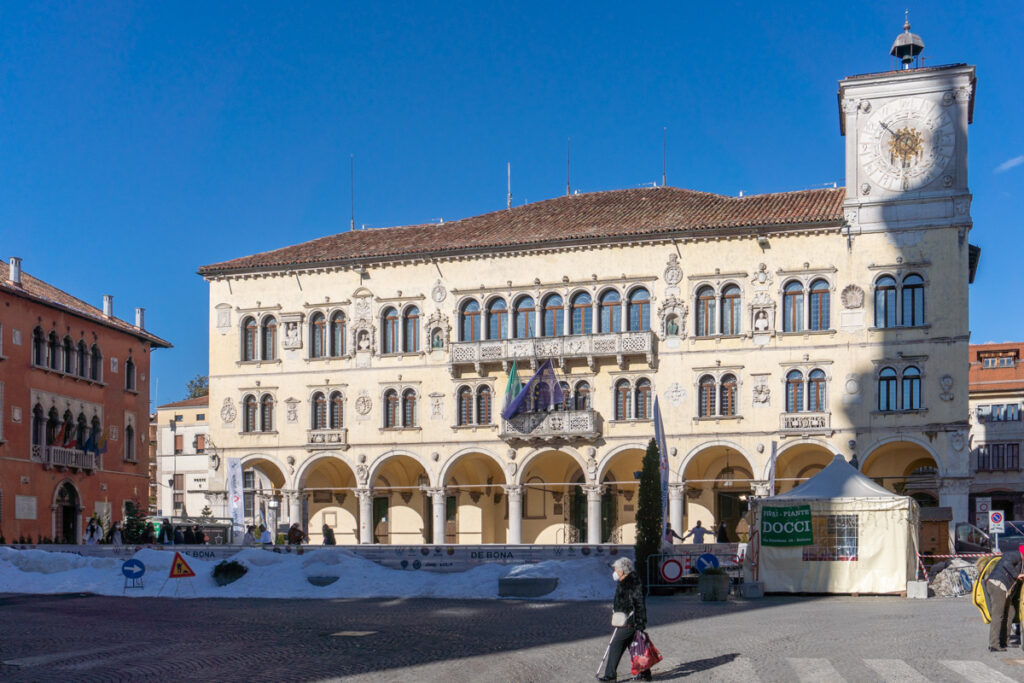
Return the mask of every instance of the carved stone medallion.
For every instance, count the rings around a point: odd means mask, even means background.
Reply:
[[[770,401],[771,390],[767,383],[767,379],[763,377],[759,378],[752,391],[752,398],[754,403],[763,404],[768,404]]]
[[[355,410],[360,415],[367,415],[372,408],[372,399],[365,391],[360,393],[355,402]]]
[[[447,295],[447,290],[439,279],[432,289],[431,296],[434,301],[439,304],[444,301]]]
[[[666,400],[674,407],[680,406],[686,398],[686,392],[680,383],[676,382],[669,386],[665,393]]]
[[[945,374],[940,377],[940,387],[942,391],[940,394],[940,399],[946,401],[952,401],[954,397],[953,389],[954,381],[953,377],[949,374]]]
[[[841,299],[843,306],[847,309],[858,309],[863,306],[865,297],[863,289],[853,283],[844,288],[841,294]]]
[[[233,423],[237,415],[237,412],[230,397],[226,397],[223,402],[220,414],[223,421],[228,424]]]
[[[681,267],[679,266],[677,254],[673,253],[669,256],[667,267],[664,272],[664,278],[666,283],[671,286],[677,285],[683,279],[683,273]]]

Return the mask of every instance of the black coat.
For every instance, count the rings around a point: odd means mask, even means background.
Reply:
[[[618,581],[613,601],[613,611],[628,614],[627,624],[636,630],[645,630],[647,624],[646,611],[643,588],[636,573],[632,572]]]
[[[1011,589],[1022,571],[1022,557],[1020,551],[1006,551],[988,576],[988,580],[996,580],[1000,582],[1005,586],[1007,590]]]
[[[186,528],[183,534],[185,544],[195,544],[195,539],[194,534],[190,528]]]

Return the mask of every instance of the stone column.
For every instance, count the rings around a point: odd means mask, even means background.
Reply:
[[[685,500],[685,483],[669,484],[669,522],[673,530],[677,533],[681,535],[684,528],[683,524]],[[673,544],[679,540],[673,538]]]
[[[508,536],[506,540],[508,544],[522,544],[522,510],[523,490],[522,486],[504,486],[504,491],[508,497],[509,523]]]
[[[289,526],[294,523],[301,523],[301,497],[297,491],[292,490],[283,492],[288,511],[288,522]]]
[[[587,512],[588,526],[587,543],[592,545],[601,544],[601,509],[602,495],[604,491],[604,487],[600,485],[589,485],[584,487],[587,498]]]
[[[445,543],[445,530],[446,518],[445,514],[446,498],[446,491],[444,487],[427,490],[430,496],[432,503],[432,524],[433,534],[432,543],[440,545]]]
[[[949,524],[950,539],[954,537],[956,524],[969,521],[969,497],[971,478],[943,478],[940,483],[939,490],[939,505],[943,507],[950,507],[952,511],[952,518]]]
[[[372,489],[358,489],[354,492],[359,501],[359,533],[358,535],[360,544],[373,544],[372,527],[373,523],[372,514]]]

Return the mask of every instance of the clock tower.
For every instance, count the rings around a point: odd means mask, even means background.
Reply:
[[[901,70],[853,76],[839,82],[840,128],[846,139],[846,194],[844,210],[850,236],[868,232],[945,227],[970,227],[967,155],[968,126],[972,121],[976,80],[974,67],[964,64],[930,67],[917,66],[918,57],[924,46],[919,36],[910,32],[909,20],[892,47],[891,55],[901,60]]]

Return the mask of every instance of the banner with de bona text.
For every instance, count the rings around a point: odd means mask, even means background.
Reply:
[[[813,536],[811,520],[811,510],[809,505],[786,507],[763,507],[761,513],[761,544],[765,546],[801,546],[813,544]]]

